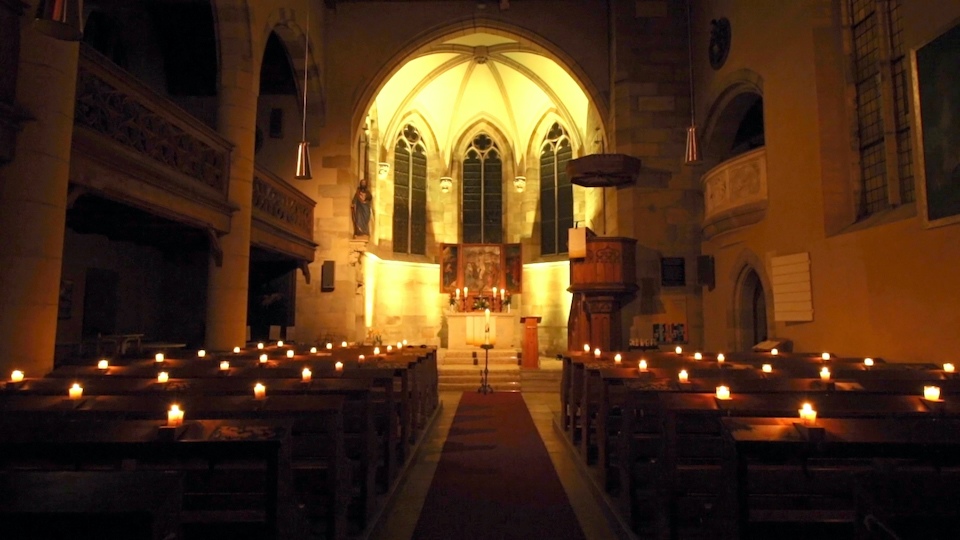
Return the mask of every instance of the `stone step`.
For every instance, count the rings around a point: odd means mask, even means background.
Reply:
[[[477,372],[465,373],[453,375],[447,374],[440,375],[438,379],[439,382],[451,382],[475,380],[479,380],[481,375],[478,370]],[[509,381],[520,382],[521,378],[517,374],[513,374],[490,372],[487,377],[492,381],[494,380],[501,381]]]
[[[475,381],[470,383],[439,383],[439,392],[450,391],[475,392],[480,387],[479,378]],[[519,383],[498,383],[491,380],[490,384],[496,392],[520,392],[521,388]]]

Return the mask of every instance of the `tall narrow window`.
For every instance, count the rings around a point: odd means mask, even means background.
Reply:
[[[463,243],[502,243],[503,237],[502,210],[503,212],[502,191],[503,180],[501,154],[497,145],[487,134],[480,134],[474,139],[463,160],[463,188],[462,197]]]
[[[568,136],[559,124],[555,123],[545,138],[541,148],[540,165],[541,236],[541,255],[568,253],[568,229],[573,227],[573,189],[565,169],[572,156],[572,149]]]
[[[395,148],[394,174],[395,188],[394,192],[393,247],[395,253],[426,254],[426,179],[427,163],[425,149],[419,133],[415,127],[408,124],[398,138]]]
[[[862,184],[859,217],[865,217],[894,205],[914,201],[913,161],[909,122],[909,101],[907,95],[907,78],[900,5],[901,0],[850,0],[850,22],[852,35],[861,178]]]

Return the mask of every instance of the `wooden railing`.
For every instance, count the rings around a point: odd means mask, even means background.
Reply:
[[[218,193],[226,200],[229,186],[229,167],[232,145],[215,131],[165,97],[157,93],[90,47],[81,46],[76,93],[75,127],[88,130],[121,148],[130,151],[156,165],[165,177],[175,183],[195,186],[199,184]]]
[[[764,146],[723,162],[704,174],[701,181],[704,189],[704,218],[703,225],[706,236],[734,228],[755,223],[762,219],[765,213],[767,198],[766,152]]]
[[[261,166],[256,166],[254,172],[253,195],[253,218],[283,230],[311,243],[313,239],[314,208],[316,203],[302,192],[275,174]]]

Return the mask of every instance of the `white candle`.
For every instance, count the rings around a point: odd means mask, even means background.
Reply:
[[[10,380],[15,383],[22,382],[24,377],[24,375],[22,371],[18,370],[13,370],[15,371],[12,371]]]
[[[315,347],[311,347],[310,352],[312,354],[313,354],[317,353],[317,348]]]
[[[716,395],[717,399],[724,400],[730,400],[730,391],[728,387],[721,385],[716,388]]]
[[[647,371],[647,364],[646,360],[641,360],[639,361],[638,366],[639,370],[644,372]]]
[[[360,362],[363,362],[365,359],[365,355],[361,354],[360,354],[358,358],[359,363]]]
[[[235,347],[234,346],[233,351],[235,354],[239,354],[241,350],[240,347]]]
[[[374,351],[374,355],[379,355],[380,353],[380,349],[379,347],[375,347],[373,353]]]
[[[257,348],[261,350],[264,349],[264,345],[261,341],[259,344],[258,342]]]
[[[950,363],[944,363],[943,366],[943,370],[946,372],[954,372],[955,370],[954,364]]]
[[[82,398],[83,389],[78,383],[74,383],[72,387],[68,389],[69,398],[75,400]]]
[[[457,288],[456,291],[456,299],[459,300],[460,298],[461,292],[460,288]]]
[[[589,353],[590,349],[590,345],[588,344],[584,344],[583,348],[585,353],[586,352]]]
[[[679,346],[678,345],[675,349],[675,353],[679,355],[682,354],[682,348]]]
[[[684,383],[688,382],[688,372],[685,370],[681,370],[678,375],[680,383]]]
[[[231,364],[227,361],[221,361],[220,364],[220,370],[223,371],[229,370]]]
[[[871,358],[865,358],[863,364],[868,367],[872,367],[874,364],[874,360]]]
[[[293,350],[292,349],[287,351],[286,356],[289,358],[293,358],[295,354]]]
[[[338,372],[342,372],[344,366],[342,362],[339,361],[335,363],[335,370]]]
[[[621,354],[617,353],[614,358],[614,360],[616,364],[620,364],[622,360],[622,358]]]
[[[343,348],[344,348],[348,347],[348,342],[346,341],[342,341],[341,346]]]
[[[169,379],[169,374],[166,372],[159,372],[157,378],[157,382],[160,383],[167,383]]]
[[[488,329],[489,329],[490,319],[490,312],[489,308],[487,309],[485,309],[485,322],[486,324]]]
[[[817,416],[817,411],[813,409],[809,403],[804,403],[798,411],[802,424],[806,426],[811,426],[815,424]]]
[[[505,294],[506,290],[505,289],[501,289],[500,291],[500,295],[501,303],[505,298]]]
[[[930,401],[940,401],[940,388],[935,386],[924,386],[924,398]]]
[[[777,348],[773,348],[772,350],[771,348],[770,354],[774,356],[778,355],[778,350]]]
[[[402,348],[403,346],[402,342],[397,342],[396,346],[398,350]]]
[[[266,395],[266,389],[263,384],[258,382],[254,387],[254,391],[255,399],[264,399]]]
[[[282,340],[278,340],[277,345],[278,347],[282,347],[284,346],[284,342]]]
[[[204,350],[198,350],[197,355],[199,356],[197,357],[204,358],[206,355],[206,351]]]
[[[168,421],[167,425],[170,427],[177,427],[182,425],[184,416],[184,411],[180,410],[179,405],[173,404],[168,412]]]
[[[820,377],[822,381],[829,381],[831,376],[830,371],[827,367],[825,367],[821,369],[820,373]]]
[[[392,345],[388,345],[386,348],[386,352],[389,353],[391,353],[393,349]]]
[[[468,287],[464,287],[463,292],[464,290],[464,297],[466,298],[468,295]]]
[[[494,299],[496,297],[498,293],[498,289],[497,287],[493,287],[493,295]]]
[[[306,367],[302,370],[302,380],[305,382],[310,382],[312,377],[312,373],[310,369]]]
[[[761,370],[762,368],[762,372],[767,373],[771,373],[772,371],[772,365],[770,364],[763,364]]]
[[[267,363],[268,360],[268,356],[265,354],[261,354],[259,357],[259,361],[262,365],[263,364]]]
[[[694,359],[696,360],[700,360],[702,359],[702,355],[700,352],[696,352],[694,355]]]
[[[164,362],[164,354],[162,353],[157,353],[155,356],[155,360],[157,363],[161,363]]]
[[[725,360],[725,356],[722,352],[717,355],[717,359],[718,363],[723,363]]]
[[[326,349],[328,350],[332,350],[333,348],[333,347],[332,343],[328,342],[326,345]]]
[[[403,341],[402,339],[402,343],[405,347],[408,343],[408,342],[405,338]]]
[[[600,358],[601,356],[601,350],[598,348],[597,347],[594,351],[594,355],[596,358]]]
[[[104,359],[101,359],[98,363],[98,369],[102,370],[106,370],[109,368],[109,364],[108,360]]]
[[[823,354],[822,352],[821,358],[824,360],[829,360],[831,356],[830,353],[826,352],[824,352]]]

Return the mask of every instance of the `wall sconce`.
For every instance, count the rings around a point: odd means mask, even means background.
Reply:
[[[378,169],[377,176],[379,180],[385,180],[389,177],[390,165],[388,162],[380,162],[378,165]]]
[[[448,193],[452,186],[452,177],[440,177],[440,187],[442,193]]]
[[[518,193],[524,192],[526,184],[526,176],[517,176],[514,180],[514,185]]]

